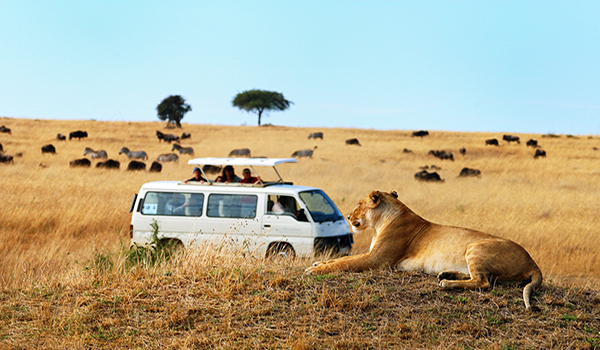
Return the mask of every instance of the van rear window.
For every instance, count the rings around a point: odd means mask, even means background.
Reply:
[[[204,198],[204,194],[200,193],[165,192],[149,192],[145,195],[141,213],[144,215],[155,215],[178,216],[190,216],[194,217],[201,216],[202,214]]]
[[[253,195],[242,195],[220,194],[212,194],[208,196],[207,215],[209,217],[234,218],[256,218],[257,196]]]

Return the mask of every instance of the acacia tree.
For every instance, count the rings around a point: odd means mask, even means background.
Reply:
[[[163,100],[156,108],[157,112],[158,118],[163,121],[168,120],[168,124],[174,124],[181,129],[181,121],[186,113],[192,110],[190,105],[186,104],[185,100],[182,96],[178,95],[171,95]]]
[[[263,111],[269,111],[274,110],[283,111],[289,108],[290,104],[293,104],[293,102],[286,100],[281,93],[277,92],[253,89],[254,90],[248,90],[237,94],[232,101],[232,105],[248,112],[253,112],[258,114],[258,126],[261,126],[261,119]]]

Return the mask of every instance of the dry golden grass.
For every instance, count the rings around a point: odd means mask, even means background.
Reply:
[[[600,138],[596,136],[554,138],[520,134],[522,143],[484,146],[484,139],[503,137],[497,133],[432,132],[427,138],[413,138],[410,131],[197,125],[183,124],[183,130],[164,130],[164,123],[29,120],[0,117],[0,124],[12,128],[12,135],[0,134],[0,141],[7,154],[23,153],[12,165],[0,164],[0,284],[3,288],[0,327],[0,346],[15,348],[264,348],[435,348],[439,347],[518,348],[599,346],[600,235],[596,226],[600,205],[600,150]],[[434,278],[417,274],[387,271],[319,277],[302,276],[303,268],[312,262],[308,258],[289,262],[249,261],[240,258],[190,252],[180,260],[157,268],[124,268],[121,248],[129,245],[130,201],[143,182],[158,180],[184,179],[192,175],[185,155],[178,164],[164,164],[162,173],[126,172],[127,158],[117,152],[124,146],[149,153],[148,166],[159,154],[171,152],[171,146],[156,139],[155,130],[174,133],[191,132],[192,138],[181,143],[195,148],[195,157],[225,157],[234,148],[250,147],[254,156],[289,157],[295,150],[317,147],[314,157],[278,168],[284,179],[324,189],[345,214],[373,189],[398,192],[399,199],[421,216],[438,223],[468,227],[511,239],[525,247],[541,268],[547,282],[531,303],[542,308],[541,316],[526,315],[518,288],[498,288],[491,292],[440,292]],[[69,160],[83,157],[84,147],[107,150],[109,158],[121,161],[121,170],[69,168]],[[416,182],[413,176],[422,165],[439,165],[444,184]],[[56,134],[86,129],[89,139],[56,142]],[[531,138],[538,139],[548,158],[533,159],[534,150],[523,143]],[[463,166],[482,170],[481,178],[456,178]],[[429,149],[453,151],[455,162],[428,156]],[[367,249],[371,238],[363,234],[355,236],[355,252]],[[56,146],[57,155],[42,155],[41,146],[50,143]],[[307,140],[309,132],[324,131],[324,140]],[[363,146],[346,146],[344,140],[357,137]],[[464,157],[457,153],[460,147],[468,149]],[[108,259],[111,269],[101,265]]]

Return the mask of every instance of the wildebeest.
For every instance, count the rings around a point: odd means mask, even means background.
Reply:
[[[127,170],[130,171],[132,171],[145,170],[146,166],[146,164],[145,163],[133,160],[128,164]]]
[[[62,141],[66,141],[66,136],[64,134],[60,133],[58,133],[57,136],[57,140]]]
[[[415,131],[412,133],[412,137],[421,137],[428,136],[429,134],[429,132],[425,130],[421,130],[419,131]]]
[[[308,149],[295,151],[291,156],[292,157],[298,157],[296,158],[307,157],[312,158],[314,150],[315,148],[316,150],[317,146],[315,146],[314,149]]]
[[[86,147],[84,151],[84,156],[89,154],[92,159],[98,158],[103,159],[107,159],[107,152],[103,150],[95,151],[92,149],[88,147]]]
[[[235,149],[230,152],[228,156],[229,157],[251,157],[251,153],[250,149],[246,148],[241,148],[243,149]]]
[[[323,139],[323,132],[316,132],[309,134],[308,139],[315,139],[320,138],[318,139]]]
[[[89,136],[88,135],[86,131],[83,131],[79,130],[77,131],[71,132],[69,135],[69,140],[71,140],[73,138],[78,138],[79,142],[81,139],[81,138],[85,138]]]
[[[54,154],[56,153],[56,149],[55,148],[52,144],[50,144],[42,146],[41,151],[42,149],[42,153],[50,153]]]
[[[508,142],[508,143],[512,142],[516,142],[520,144],[520,140],[519,137],[510,135],[503,135],[503,140]]]
[[[184,139],[186,139],[191,138],[191,134],[187,132],[183,132],[181,136],[182,141]]]
[[[453,154],[444,150],[439,151],[437,150],[430,150],[428,154],[432,155],[438,158],[443,160],[445,159],[449,159],[453,161],[454,161],[454,159]]]
[[[463,147],[459,149],[459,152],[461,155],[465,155],[466,153],[466,148]]]
[[[144,160],[148,159],[148,157],[145,151],[130,151],[127,147],[123,147],[119,152],[119,155],[123,153],[127,154],[128,159],[140,159]]]
[[[157,157],[157,161],[160,162],[178,162],[179,158],[180,157],[176,154],[174,153],[171,153],[167,154],[162,154]]]
[[[162,168],[162,164],[161,164],[155,160],[151,165],[151,166],[149,170],[151,172],[161,172]]]
[[[423,171],[418,172],[414,175],[415,179],[419,181],[436,182],[442,182],[445,180],[441,179],[441,178],[437,172],[434,172],[430,173],[425,170],[421,170]]]
[[[7,155],[0,153],[0,163],[14,164],[14,159],[12,155]]]
[[[349,139],[344,142],[348,145],[356,145],[361,146],[358,139],[356,138],[352,138],[354,139]]]
[[[480,177],[481,175],[481,171],[477,169],[474,169],[465,167],[465,168],[462,169],[458,176],[461,177],[468,177],[473,176]]]
[[[413,153],[413,151],[409,149],[405,148],[403,149],[403,153]]]
[[[3,125],[1,126],[0,127],[0,133],[6,133],[11,134],[11,129],[6,127]]]
[[[526,146],[530,146],[534,148],[538,147],[538,143],[537,140],[531,139],[526,142]]]
[[[223,167],[211,165],[204,165],[202,168],[202,169],[205,174],[216,174],[221,172]]]
[[[96,168],[116,169],[119,169],[120,167],[120,162],[119,162],[115,160],[109,159],[103,162],[99,162],[96,164]]]
[[[494,139],[489,139],[485,141],[485,145],[492,145],[499,146],[499,143],[497,139],[493,138]]]
[[[79,159],[71,160],[69,163],[70,167],[90,167],[91,165],[91,161],[86,158],[83,158]]]
[[[546,157],[546,151],[539,149],[537,149],[534,155],[534,158],[542,157]]]
[[[194,151],[192,147],[183,147],[178,144],[174,143],[176,144],[173,144],[172,151],[177,150],[181,156],[181,154],[188,154],[193,156],[194,155]]]
[[[4,151],[3,148],[2,144],[0,144],[0,153]]]
[[[160,142],[162,140],[170,143],[173,141],[178,141],[180,137],[172,134],[165,134],[159,131],[156,131],[157,136]]]

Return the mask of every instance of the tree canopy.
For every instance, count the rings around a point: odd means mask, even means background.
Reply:
[[[258,114],[258,125],[261,126],[261,119],[263,111],[269,111],[274,110],[279,111],[283,111],[289,108],[290,104],[293,104],[293,102],[286,100],[281,93],[277,92],[253,89],[254,90],[248,90],[237,94],[232,101],[232,105],[248,112],[253,112]]]
[[[163,100],[156,108],[157,112],[158,118],[163,121],[167,120],[170,125],[174,123],[177,127],[181,128],[181,121],[186,113],[192,110],[190,105],[186,104],[185,100],[182,96],[178,95],[171,95]]]

